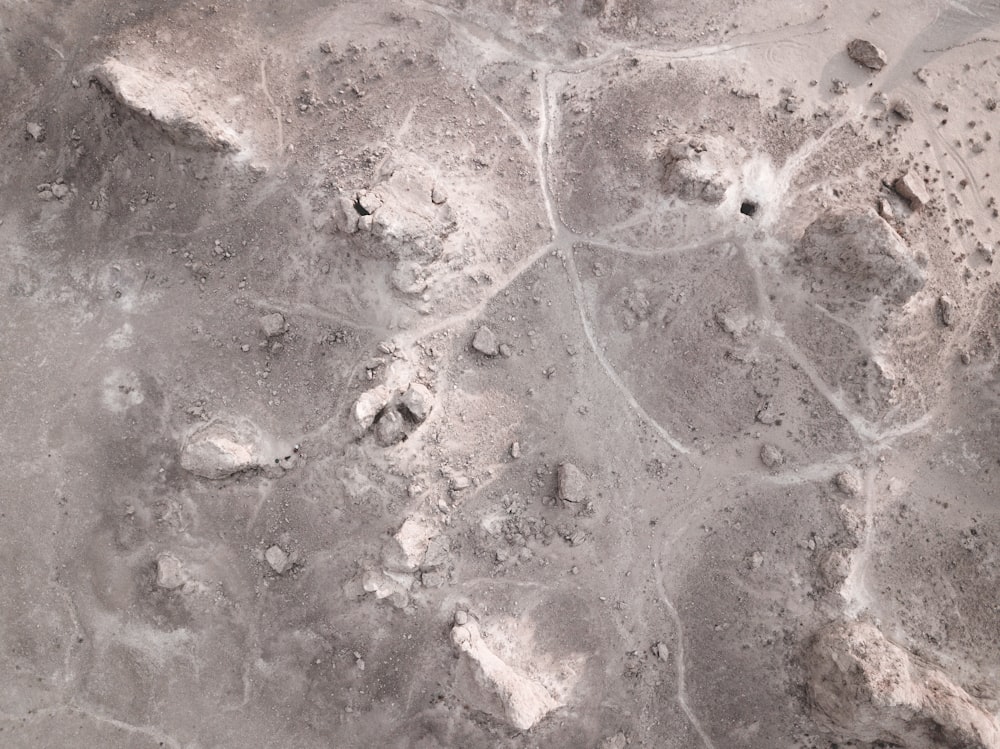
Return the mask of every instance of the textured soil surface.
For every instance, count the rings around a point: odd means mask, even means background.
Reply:
[[[1000,749],[1000,448],[1000,284],[992,276],[1000,167],[1000,8],[987,0],[866,3],[638,0],[180,3],[0,0],[0,471],[0,747],[213,749],[444,748],[872,749],[879,747]]]

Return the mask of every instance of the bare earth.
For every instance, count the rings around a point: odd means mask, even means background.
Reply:
[[[1000,7],[987,0],[865,3],[639,0],[196,3],[0,0],[0,411],[3,421],[0,506],[0,748],[359,748],[1000,749],[1000,285],[992,276],[1000,167]]]

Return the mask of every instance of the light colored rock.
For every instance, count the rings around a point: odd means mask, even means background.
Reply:
[[[447,193],[443,187],[435,185],[432,190],[431,199],[435,205],[441,205],[447,202],[448,198]]]
[[[61,200],[70,194],[70,190],[67,185],[60,183],[52,184],[51,191],[54,197]]]
[[[422,294],[427,288],[428,284],[425,269],[417,261],[401,260],[395,267],[390,276],[391,285],[403,294],[412,295]]]
[[[470,617],[464,624],[454,626],[451,632],[452,642],[473,661],[483,682],[496,692],[504,707],[507,718],[514,727],[523,731],[529,730],[548,714],[562,705],[545,686],[522,671],[511,666],[499,658],[483,639],[478,622]]]
[[[565,462],[559,465],[557,473],[557,495],[560,500],[574,503],[584,501],[588,494],[588,483],[586,478],[580,470],[573,463]]]
[[[289,562],[289,556],[279,545],[272,545],[265,552],[265,559],[271,568],[279,575],[285,571]]]
[[[784,454],[777,446],[770,444],[765,444],[761,447],[760,454],[760,460],[766,467],[771,469],[779,467],[784,463]]]
[[[872,70],[880,70],[887,64],[887,58],[884,51],[869,41],[861,39],[854,39],[847,46],[847,53],[852,60],[857,63]]]
[[[27,122],[25,128],[27,133],[34,141],[39,142],[44,141],[45,131],[44,126],[39,123],[33,122]]]
[[[333,200],[331,208],[332,225],[334,229],[342,233],[351,234],[356,233],[359,228],[359,222],[360,216],[354,205],[354,201],[346,197],[340,197]]]
[[[821,303],[827,302],[840,306],[846,300],[864,303],[877,296],[889,303],[902,305],[924,286],[926,276],[901,236],[872,209],[859,212],[829,213],[820,216],[808,226],[794,251],[792,272],[804,275],[814,296]]]
[[[375,421],[375,437],[378,444],[383,447],[390,447],[406,439],[407,435],[403,416],[394,408],[389,408]]]
[[[182,563],[174,555],[167,553],[162,553],[157,556],[156,565],[156,582],[159,587],[169,590],[175,589],[183,585],[187,578]]]
[[[836,488],[842,493],[849,496],[857,496],[861,491],[861,483],[859,477],[854,473],[850,471],[842,471],[835,475],[834,481]]]
[[[654,654],[662,661],[669,662],[670,652],[668,646],[662,642],[658,642],[653,647]]]
[[[281,313],[275,312],[261,317],[259,321],[260,327],[267,338],[274,337],[285,333],[285,319]]]
[[[425,386],[419,383],[411,383],[401,399],[400,404],[414,421],[418,423],[425,421],[430,414],[433,407],[434,398],[430,390]]]
[[[187,80],[165,77],[127,64],[113,58],[109,58],[92,70],[92,79],[138,116],[152,122],[176,143],[192,147],[223,151],[240,151],[238,135],[224,123],[219,114],[208,109],[192,97],[192,87]]]
[[[841,548],[834,548],[825,553],[819,565],[819,571],[824,584],[828,589],[835,590],[841,586],[849,575],[851,567],[851,556],[849,550]]]
[[[836,623],[819,632],[807,654],[808,695],[817,717],[845,740],[867,743],[883,742],[913,749],[936,749],[961,746],[965,749],[1000,749],[1000,724],[983,706],[942,672],[913,657],[900,647],[886,639],[874,625],[866,622]]]
[[[500,351],[499,341],[495,333],[488,327],[484,325],[477,330],[472,342],[472,347],[478,352],[491,357],[499,355]]]
[[[353,413],[356,430],[361,435],[373,426],[376,417],[386,406],[393,396],[392,390],[387,385],[379,385],[361,394],[353,407]]]
[[[418,515],[409,518],[405,521],[383,550],[383,563],[387,569],[408,572],[414,572],[421,567],[433,539],[438,536],[439,532],[435,524],[425,517]]]
[[[181,451],[181,466],[186,470],[200,477],[216,480],[259,466],[261,458],[261,432],[250,420],[239,418],[214,420],[192,432],[185,441]]]
[[[957,306],[953,298],[948,295],[941,295],[937,301],[937,308],[942,324],[947,327],[952,327],[957,321]]]
[[[915,210],[920,208],[927,204],[930,200],[925,183],[917,174],[910,170],[896,180],[893,185],[893,188],[898,194],[909,202],[911,208]]]

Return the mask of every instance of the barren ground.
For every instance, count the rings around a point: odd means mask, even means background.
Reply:
[[[0,508],[0,747],[332,748],[669,748],[1000,747],[1000,451],[1000,285],[992,276],[1000,167],[1000,8],[987,0],[866,3],[639,0],[182,3],[0,0],[0,411],[3,421]],[[858,38],[878,46],[883,58],[859,65]]]

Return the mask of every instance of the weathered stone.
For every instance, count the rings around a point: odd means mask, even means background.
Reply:
[[[176,143],[192,147],[223,151],[239,151],[239,142],[236,133],[224,123],[221,117],[195,102],[189,90],[190,86],[182,79],[167,78],[131,66],[110,57],[92,71],[92,79],[138,116],[152,122]]]
[[[574,503],[584,501],[588,494],[588,483],[586,478],[580,470],[573,463],[565,462],[559,465],[557,473],[557,495],[560,500]]]
[[[200,477],[216,480],[259,466],[261,435],[258,428],[248,419],[216,419],[197,429],[186,439],[181,451],[181,466],[186,470]]]
[[[374,424],[376,416],[386,407],[392,397],[392,390],[385,385],[380,385],[361,394],[355,404],[353,410],[356,430],[359,436],[365,433]]]
[[[182,563],[174,555],[167,553],[162,553],[157,556],[156,565],[156,582],[159,587],[169,590],[175,589],[183,585],[186,580],[186,576]]]
[[[882,743],[914,749],[938,749],[942,747],[962,747],[966,749],[1000,749],[1000,725],[995,717],[944,673],[917,659],[889,640],[872,624],[865,622],[847,622],[835,624],[819,632],[806,655],[808,697],[818,719],[844,739],[865,744]]]
[[[760,460],[766,467],[771,469],[779,467],[784,463],[784,454],[777,446],[770,444],[765,444],[761,447],[760,454]]]
[[[395,408],[386,410],[375,422],[375,435],[377,443],[384,447],[392,446],[402,441],[406,438],[405,422],[402,416]]]
[[[941,295],[937,301],[937,308],[942,324],[947,327],[951,327],[956,323],[957,319],[956,303],[953,298],[948,295]]]
[[[887,64],[887,58],[885,52],[871,42],[861,39],[854,39],[847,45],[847,53],[852,60],[857,63],[872,70],[880,70]]]
[[[280,575],[287,569],[289,561],[289,556],[279,545],[272,545],[265,551],[265,559],[269,565],[276,573]]]
[[[855,496],[861,492],[861,481],[855,473],[848,471],[841,471],[834,477],[834,482],[838,490],[842,493],[849,496]]]
[[[893,185],[894,190],[902,197],[908,201],[912,209],[916,210],[924,206],[929,202],[930,198],[923,180],[911,170],[907,172],[896,180]]]
[[[270,314],[265,315],[260,318],[259,323],[262,330],[266,337],[270,338],[284,333],[285,329],[285,319],[281,313],[275,312]]]
[[[400,401],[400,405],[411,418],[418,423],[424,422],[430,414],[433,407],[434,397],[427,387],[419,383],[411,383],[407,390],[402,397]]]
[[[473,339],[472,345],[475,350],[487,356],[497,356],[500,352],[500,346],[499,341],[495,333],[488,326],[481,326],[477,331]]]

